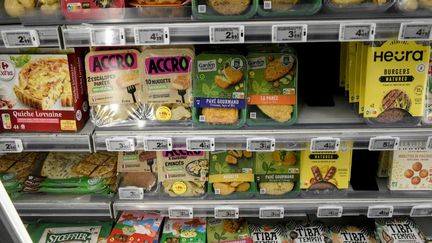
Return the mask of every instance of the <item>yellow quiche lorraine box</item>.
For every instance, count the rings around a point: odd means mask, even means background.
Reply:
[[[7,132],[26,131],[49,132],[72,132],[80,130],[85,124],[89,114],[87,95],[87,90],[85,84],[85,75],[83,61],[84,49],[75,49],[75,52],[68,54],[8,54],[0,55],[0,97],[1,131]]]

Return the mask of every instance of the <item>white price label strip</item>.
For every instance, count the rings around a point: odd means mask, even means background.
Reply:
[[[347,24],[340,24],[339,37],[339,41],[373,41],[375,38],[375,34],[376,24],[374,23],[357,23],[359,24],[354,23],[352,23]]]
[[[418,206],[413,206],[410,213],[410,217],[432,217],[432,205],[416,205]]]
[[[315,152],[329,152],[338,151],[340,146],[340,139],[338,138],[324,137],[320,137],[322,138],[312,138],[311,140],[311,144],[310,151]]]
[[[370,139],[369,146],[369,150],[372,151],[384,151],[389,150],[394,151],[392,150],[397,150],[399,145],[400,139],[401,138],[395,137],[374,137]]]
[[[394,208],[393,206],[385,205],[377,205],[373,206],[369,206],[368,208],[367,217],[370,218],[391,218],[393,215]]]
[[[151,138],[144,138],[144,150],[147,151],[172,151],[172,140],[171,138],[153,137]]]
[[[272,42],[275,43],[280,43],[299,42],[306,42],[307,40],[307,26],[306,24],[302,24],[300,25],[273,25],[272,28]]]
[[[215,149],[215,139],[213,138],[187,138],[186,141],[186,146],[188,151],[214,151]]]
[[[238,219],[239,217],[239,208],[237,207],[228,207],[222,206],[224,207],[215,207],[214,212],[214,218],[225,219]]]
[[[240,25],[236,26],[209,26],[210,43],[244,43],[244,26]]]
[[[320,218],[338,218],[342,217],[343,212],[343,208],[344,207],[335,205],[336,206],[322,206],[318,207],[317,213],[317,217]]]
[[[90,42],[92,46],[118,46],[125,45],[126,41],[125,36],[125,32],[123,28],[118,28],[115,27],[111,28],[98,28],[90,29]]]
[[[263,207],[259,209],[259,218],[262,219],[269,219],[284,218],[284,208],[282,207]]]
[[[143,188],[133,187],[120,187],[118,191],[119,195],[119,199],[127,199],[138,200],[142,200],[144,197],[144,192]]]
[[[168,209],[169,217],[170,218],[174,218],[186,219],[193,218],[193,208],[189,207],[174,207]]]
[[[427,151],[428,150],[432,150],[432,137],[428,137],[427,143],[426,146]]]
[[[116,138],[109,138],[105,140],[107,149],[107,151],[135,151],[135,140],[132,138],[114,137]]]
[[[0,152],[11,153],[19,153],[23,151],[23,145],[21,140],[19,139],[0,139]]]
[[[144,45],[148,44],[153,45],[166,45],[170,43],[169,29],[168,27],[154,28],[150,28],[138,27],[134,29],[135,44],[138,45]]]
[[[249,138],[247,139],[246,150],[249,151],[270,151],[270,152],[275,150],[275,139],[271,138]]]
[[[8,48],[14,48],[33,47],[38,47],[40,44],[39,37],[36,30],[4,30],[6,31],[1,31],[1,33],[4,45]]]
[[[402,23],[400,27],[399,36],[399,40],[431,40],[432,38],[432,24],[418,23]]]

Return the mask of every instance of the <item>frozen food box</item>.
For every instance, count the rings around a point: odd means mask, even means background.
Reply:
[[[296,122],[297,118],[297,111],[298,107],[297,102],[297,59],[294,53],[289,51],[276,53],[260,52],[251,53],[247,56],[249,69],[248,93],[247,122],[247,126],[288,126]]]
[[[82,58],[85,53],[85,49],[75,49],[75,52],[70,54],[22,54],[0,55],[0,111],[2,124],[0,131],[5,132],[27,131],[42,132],[75,132],[80,130],[85,124],[89,116],[89,112],[85,80],[85,72],[83,68]]]
[[[146,110],[145,115],[147,120],[158,122],[162,122],[173,121],[175,125],[179,125],[179,121],[191,121],[192,89],[192,66],[195,56],[194,51],[188,48],[173,47],[175,48],[148,48],[144,49],[142,55],[144,67],[144,81],[143,85],[144,101],[146,105]]]
[[[377,241],[375,237],[374,227],[369,225],[362,226],[344,225],[337,225],[330,228],[331,233],[331,237],[332,243],[344,243],[353,242],[372,243],[376,243]]]
[[[260,195],[278,196],[287,195],[289,194],[295,196],[300,187],[300,161],[299,163],[300,153],[289,151],[276,151],[272,152],[257,152],[255,155],[255,178]]]
[[[160,243],[174,243],[176,242],[181,243],[206,243],[206,218],[194,218],[192,219],[167,219],[164,224],[163,231],[160,241]]]
[[[208,153],[203,151],[171,150],[173,151],[157,151],[158,179],[162,186],[164,195],[171,197],[194,197],[203,196],[206,192],[206,187],[208,179],[209,163]]]
[[[111,232],[108,238],[107,242],[112,243],[124,243],[141,242],[158,243],[163,220],[163,218],[160,214],[156,213],[147,212],[139,211],[124,211],[121,215]]]
[[[220,219],[208,218],[207,223],[207,242],[210,243],[253,243],[249,229],[247,221],[243,219]]]
[[[27,177],[33,172],[38,162],[42,161],[46,158],[46,153],[23,152],[25,153],[13,154],[7,154],[0,156],[0,173],[13,174],[15,179],[23,183]]]
[[[408,242],[413,243],[422,243],[426,242],[426,238],[424,234],[420,230],[418,225],[411,219],[407,217],[396,217],[389,219],[377,219],[375,222],[376,229],[375,232],[377,239],[377,241],[382,242],[404,243]]]
[[[320,10],[322,5],[322,1],[316,0],[258,0],[258,14],[265,17],[277,17],[296,16],[300,16],[312,15],[316,13]]]
[[[108,16],[112,19],[121,18],[125,15],[125,0],[120,0],[104,1],[98,0],[94,1],[82,0],[61,0],[61,5],[63,16],[67,19],[73,20],[96,19],[103,19]]]
[[[426,85],[428,74],[430,55],[430,45],[423,43],[412,41],[387,41],[385,42],[371,42],[368,48],[367,59],[366,78],[364,100],[364,116],[369,124],[386,126],[397,125],[417,125],[424,115],[425,107]]]
[[[289,221],[286,225],[286,229],[290,238],[292,243],[324,243],[331,242],[331,235],[329,229],[325,225],[318,221],[307,222],[295,221]]]
[[[393,157],[390,169],[388,184],[389,190],[432,190],[432,152],[410,151],[405,151],[399,150],[393,152]]]
[[[156,151],[135,151],[133,152],[119,152],[118,157],[117,171],[121,172],[121,181],[120,186],[121,188],[132,187],[136,187],[143,188],[145,193],[155,191],[157,187],[157,176]]]
[[[192,0],[192,12],[194,17],[198,19],[213,20],[242,20],[252,18],[256,14],[258,6],[258,0],[238,0],[234,1],[222,0]]]
[[[246,120],[246,99],[247,91],[248,69],[247,61],[242,55],[232,54],[202,53],[196,57],[193,86],[194,103],[192,112],[193,122],[195,126],[202,127],[239,128],[245,124]]]
[[[250,232],[254,243],[283,243],[287,243],[291,240],[284,224],[277,223],[273,222],[254,222],[248,222]]]
[[[247,197],[252,197],[256,190],[256,186],[254,178],[254,167],[253,160],[254,154],[251,152],[239,150],[229,150],[227,151],[220,151],[212,152],[210,157],[209,191],[215,198],[228,198],[232,197],[236,198]]]

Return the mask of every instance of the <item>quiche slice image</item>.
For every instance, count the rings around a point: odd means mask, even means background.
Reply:
[[[23,66],[19,73],[19,84],[14,86],[14,91],[18,99],[24,104],[35,109],[44,110],[49,110],[57,101],[62,95],[64,93],[64,104],[68,105],[72,103],[72,94],[70,91],[70,78],[67,57],[44,57],[42,58],[37,58],[32,60]],[[65,84],[69,85],[65,90]]]

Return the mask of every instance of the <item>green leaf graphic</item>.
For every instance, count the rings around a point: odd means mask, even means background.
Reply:
[[[209,96],[211,96],[211,90],[209,86],[207,84],[203,83],[202,86],[202,91],[204,95],[208,97]]]

